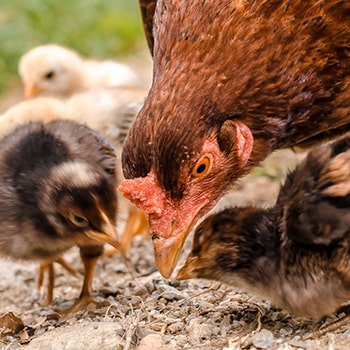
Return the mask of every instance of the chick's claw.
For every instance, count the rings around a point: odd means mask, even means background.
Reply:
[[[67,309],[62,311],[58,311],[61,315],[64,318],[74,313],[79,311],[86,310],[90,304],[95,304],[98,309],[98,307],[107,306],[105,301],[100,302],[95,299],[92,295],[92,285],[95,268],[98,260],[103,252],[103,246],[93,246],[91,247],[81,247],[80,252],[84,267],[84,278],[82,287],[80,295],[77,301],[73,305],[73,306]]]

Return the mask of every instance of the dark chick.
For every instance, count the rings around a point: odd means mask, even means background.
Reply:
[[[119,245],[116,236],[116,207],[117,209],[115,158],[114,151],[101,136],[82,124],[66,120],[58,120],[47,123],[33,122],[22,125],[0,140],[0,254],[14,259],[39,261],[45,266],[60,258],[60,254],[75,245],[79,246],[85,270],[83,285],[76,309],[92,300],[91,285],[96,262],[103,252],[103,243],[109,243],[118,249]]]
[[[46,123],[55,119],[70,119],[87,125],[91,128],[101,133],[113,146],[117,155],[117,163],[116,167],[118,174],[118,182],[122,180],[121,161],[120,156],[123,143],[130,127],[134,121],[137,113],[141,107],[147,91],[139,88],[122,86],[124,87],[119,87],[94,89],[81,93],[75,94],[68,99],[63,100],[53,97],[40,97],[23,101],[11,107],[0,116],[1,121],[0,128],[0,137],[14,130],[17,126],[30,121],[38,121]],[[130,250],[132,239],[135,235],[143,232],[147,233],[149,229],[148,221],[146,215],[133,204],[120,194],[118,202],[119,209],[118,214],[128,213],[124,230],[121,236],[121,249],[128,255]]]
[[[201,223],[195,233],[191,252],[178,274],[178,279],[204,278],[222,281],[238,288],[270,300],[275,304],[299,316],[318,317],[332,313],[343,303],[350,299],[350,164],[350,138],[346,138],[333,144],[318,148],[309,154],[305,161],[288,177],[275,206],[267,210],[250,207],[232,208],[210,216]]]
[[[126,180],[120,188],[124,195],[149,214],[157,266],[163,276],[168,277],[174,268],[184,242],[193,225],[218,202],[222,195],[234,185],[237,179],[246,174],[274,150],[289,147],[308,147],[340,135],[350,129],[350,25],[350,2],[338,0],[321,1],[307,0],[254,1],[150,0],[140,0],[150,43],[153,49],[154,71],[152,87],[124,145],[123,156],[123,169]]]

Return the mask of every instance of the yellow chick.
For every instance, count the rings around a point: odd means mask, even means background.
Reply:
[[[19,63],[19,74],[24,84],[24,94],[26,98],[42,95],[49,95],[65,97],[69,96],[75,93],[98,87],[133,86],[142,86],[141,82],[136,73],[128,65],[111,60],[98,61],[83,58],[76,52],[70,49],[54,44],[48,44],[35,47],[22,56]]]

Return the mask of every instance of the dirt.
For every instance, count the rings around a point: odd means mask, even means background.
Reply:
[[[0,349],[17,349],[23,347],[27,350],[66,349],[136,349],[140,350],[215,349],[345,349],[350,348],[350,329],[341,326],[322,335],[322,326],[343,316],[339,314],[324,320],[312,320],[295,317],[265,301],[223,284],[202,280],[178,281],[174,279],[164,280],[155,269],[151,241],[141,235],[134,239],[131,253],[131,261],[135,271],[131,272],[118,254],[111,257],[104,256],[99,262],[94,281],[94,289],[97,300],[104,302],[104,306],[89,305],[85,310],[71,315],[65,319],[58,319],[55,311],[69,307],[78,295],[82,280],[82,267],[78,251],[74,249],[66,254],[67,261],[79,272],[78,277],[74,277],[58,266],[53,305],[48,306],[42,305],[43,297],[37,289],[37,265],[5,260],[1,261],[2,269],[0,311],[12,320],[1,332]],[[249,203],[266,207],[275,200],[279,185],[288,170],[292,168],[304,155],[296,155],[290,151],[283,151],[272,156],[250,176],[242,180],[233,192],[219,203],[219,207]],[[182,265],[190,247],[189,238],[177,267]]]
[[[335,324],[334,330],[323,332],[322,327],[343,317],[343,312],[322,320],[297,318],[263,300],[226,285],[204,280],[178,281],[174,279],[164,280],[155,269],[151,241],[148,237],[138,236],[134,239],[131,251],[131,260],[134,271],[127,267],[119,255],[100,258],[93,283],[95,297],[104,304],[98,308],[93,303],[84,310],[61,320],[55,312],[69,307],[79,295],[83,272],[78,250],[74,249],[68,252],[65,257],[71,266],[79,272],[77,277],[70,275],[60,266],[56,267],[57,276],[53,304],[48,306],[43,304],[43,293],[37,289],[37,265],[1,259],[0,302],[0,349],[50,350],[101,349],[125,350],[132,349],[142,350],[213,349],[231,350],[244,349],[274,349],[278,350],[297,349],[350,349],[350,327]],[[235,205],[250,204],[266,206],[274,202],[281,182],[289,168],[293,169],[303,156],[289,151],[282,151],[273,155],[250,175],[239,183],[233,192],[223,199],[215,209]],[[0,112],[22,98],[21,87],[16,86],[0,99]],[[188,254],[191,242],[191,237],[187,242],[179,262],[178,269]],[[148,58],[148,68],[142,73],[150,79]],[[122,218],[118,228],[122,231]],[[134,66],[141,65],[137,59]]]

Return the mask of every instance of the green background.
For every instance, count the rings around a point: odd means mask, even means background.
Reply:
[[[17,65],[22,54],[36,46],[48,43],[55,43],[73,48],[84,56],[98,58],[116,58],[130,55],[146,45],[143,32],[141,18],[137,0],[1,0],[0,5],[0,94],[18,80]]]

